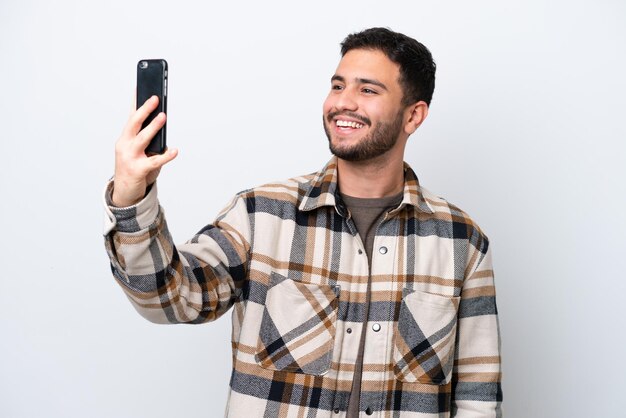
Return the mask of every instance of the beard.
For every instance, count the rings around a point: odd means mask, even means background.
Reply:
[[[344,160],[352,162],[359,162],[369,160],[381,156],[390,150],[396,144],[402,129],[403,115],[401,111],[392,122],[378,122],[367,136],[361,139],[355,144],[349,147],[343,146],[333,143],[331,131],[329,125],[334,117],[340,112],[330,113],[325,119],[323,116],[323,124],[325,132],[329,142],[329,147],[332,154]],[[360,115],[344,113],[348,116],[359,119],[367,125],[371,126],[369,119],[359,116]]]

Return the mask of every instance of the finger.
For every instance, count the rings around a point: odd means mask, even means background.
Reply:
[[[136,137],[137,139],[134,143],[136,147],[141,148],[142,150],[146,148],[151,140],[164,125],[166,121],[166,117],[165,113],[161,112],[143,129],[138,133]]]
[[[128,134],[134,136],[140,131],[142,125],[145,120],[150,114],[153,111],[157,108],[159,100],[157,96],[152,96],[140,107],[134,112],[132,112],[125,128],[125,134]]]
[[[173,160],[178,154],[178,149],[167,149],[163,154],[159,155],[154,155],[147,158],[146,162],[147,166],[146,168],[151,171],[154,170],[159,170],[166,164]]]

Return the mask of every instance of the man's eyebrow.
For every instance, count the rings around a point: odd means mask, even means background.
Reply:
[[[360,84],[371,84],[379,87],[387,91],[388,91],[387,87],[381,82],[377,80],[372,79],[360,78],[355,78],[355,81]],[[345,82],[345,78],[342,76],[338,75],[334,75],[331,79],[331,81],[334,81]]]
[[[387,91],[388,90],[386,86],[381,82],[377,80],[370,79],[358,78],[357,81],[361,84],[371,84],[379,87]]]

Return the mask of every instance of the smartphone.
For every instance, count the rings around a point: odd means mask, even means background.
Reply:
[[[147,99],[154,95],[158,96],[159,100],[159,105],[148,117],[143,123],[142,130],[161,112],[167,113],[167,95],[168,65],[165,59],[142,59],[137,64],[137,87],[136,104],[138,108],[144,104]],[[166,123],[157,133],[145,150],[146,154],[163,154],[166,149]]]

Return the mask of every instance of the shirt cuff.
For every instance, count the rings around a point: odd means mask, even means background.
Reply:
[[[115,230],[119,232],[134,233],[147,228],[155,222],[159,212],[159,207],[157,197],[157,191],[156,182],[149,187],[148,192],[144,198],[134,205],[126,207],[117,207],[112,204],[112,200],[113,180],[110,180],[105,187],[103,199],[105,212],[104,221],[104,235],[108,235],[111,231]]]

